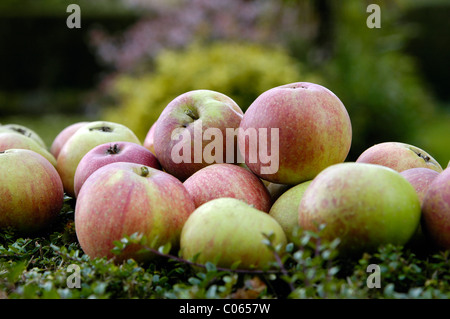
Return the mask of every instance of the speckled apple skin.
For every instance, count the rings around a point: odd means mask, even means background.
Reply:
[[[258,210],[235,198],[218,198],[204,204],[195,210],[188,219],[183,228],[180,241],[180,253],[183,258],[192,260],[195,256],[195,262],[202,264],[209,262],[215,263],[219,267],[230,268],[237,265],[238,269],[264,269],[270,266],[275,260],[274,254],[263,241],[266,235],[273,234],[273,246],[284,246],[287,242],[286,235],[276,220],[266,213]]]
[[[340,239],[339,251],[343,254],[354,254],[373,251],[381,245],[390,243],[404,245],[412,238],[420,224],[421,208],[419,199],[412,185],[396,171],[380,165],[360,163],[347,162],[328,167],[315,178],[306,190],[300,203],[299,210],[299,226],[304,229],[318,231],[318,226],[324,224],[325,228],[321,234],[323,239],[328,240]]]
[[[423,200],[428,189],[432,182],[440,173],[432,169],[423,167],[419,167],[415,168],[410,168],[399,173],[411,183],[419,197],[421,204],[423,203]]]
[[[435,178],[429,187],[424,199],[422,210],[423,210],[423,216],[422,227],[425,233],[437,247],[447,250],[450,249],[450,168],[447,168]]]
[[[344,105],[334,93],[321,85],[305,82],[297,82],[273,88],[262,93],[250,106],[245,113],[240,126],[244,133],[248,128],[267,129],[268,134],[267,143],[267,149],[272,150],[271,135],[272,129],[279,129],[279,145],[278,149],[279,167],[276,172],[264,173],[262,167],[269,166],[258,158],[256,162],[251,160],[249,154],[252,150],[252,142],[248,135],[240,134],[238,139],[240,152],[244,155],[246,165],[256,174],[265,180],[276,183],[294,185],[312,179],[325,168],[333,164],[343,162],[346,158],[350,149],[352,138],[352,128],[349,115]]]
[[[75,212],[75,225],[77,237],[84,252],[93,258],[98,257],[114,258],[111,250],[114,246],[114,241],[137,232],[145,236],[150,245],[155,239],[156,250],[161,245],[171,243],[173,248],[179,247],[179,237],[183,226],[188,217],[196,207],[189,194],[180,181],[174,177],[160,170],[134,163],[117,162],[104,166],[93,173],[86,181],[81,189],[77,200]],[[138,255],[138,251],[142,248],[138,245],[131,245],[119,256],[115,256],[116,260],[131,258],[142,261],[152,259],[155,255],[149,254]],[[142,176],[142,168],[148,170],[148,176]]]
[[[231,135],[232,142],[228,148],[227,141],[227,129],[234,130],[238,129],[243,115],[241,108],[229,97],[219,92],[201,89],[186,92],[178,96],[167,105],[156,122],[154,131],[153,144],[156,155],[164,170],[183,181],[200,169],[214,163],[231,163],[227,158],[227,152],[237,153],[237,136]],[[205,158],[205,149],[212,141],[207,139],[203,139],[203,135],[208,128],[220,130],[223,142],[221,149],[223,156],[218,162],[213,159]],[[186,161],[180,162],[174,161],[172,152],[175,146],[180,144],[191,152],[190,158]],[[179,134],[172,139],[174,133],[181,130],[191,138],[182,139]],[[200,132],[200,140],[196,140],[195,131]],[[235,154],[231,162],[236,163],[238,158]]]
[[[31,150],[19,149],[11,149],[0,153],[0,229],[8,227],[13,227],[22,235],[27,235],[34,234],[42,230],[47,230],[57,219],[63,206],[64,198],[63,184],[55,168],[49,161],[39,154]]]
[[[382,165],[393,169],[399,172],[412,168],[421,167],[429,168],[438,172],[442,172],[442,167],[432,156],[422,149],[409,144],[398,142],[383,142],[372,146],[367,149],[357,158],[356,162],[363,163],[368,163]]]
[[[198,171],[188,178],[183,184],[191,195],[197,207],[213,199],[223,197],[230,197],[239,199],[256,208],[267,213],[269,212],[271,205],[271,197],[269,192],[265,185],[258,177],[248,170],[237,165],[222,163],[224,164],[214,164],[206,167]]]

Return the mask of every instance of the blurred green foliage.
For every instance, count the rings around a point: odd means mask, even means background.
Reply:
[[[410,30],[407,24],[401,24],[402,10],[394,4],[389,5],[385,4],[381,12],[381,29],[371,29],[366,26],[366,20],[369,14],[365,12],[367,4],[363,1],[347,1],[334,7],[337,12],[332,36],[332,56],[318,65],[320,74],[325,81],[325,85],[337,94],[348,109],[352,121],[353,131],[353,139],[349,159],[354,160],[367,148],[377,143],[388,141],[399,141],[407,143],[415,143],[413,136],[425,119],[433,117],[436,111],[435,102],[419,73],[413,58],[405,54],[402,50],[408,38]]]
[[[412,138],[413,143],[417,145],[421,145],[424,149],[428,150],[433,157],[440,163],[443,168],[446,168],[450,163],[450,112],[444,107],[438,110],[437,115],[436,115],[429,119],[424,120],[416,129]]]
[[[190,90],[203,89],[215,90],[229,96],[245,111],[255,98],[267,89],[295,81],[317,80],[301,73],[301,63],[292,58],[282,49],[252,44],[236,43],[214,43],[209,45],[193,44],[185,50],[177,51],[165,51],[156,58],[154,71],[137,76],[120,75],[115,81],[109,97],[113,104],[107,110],[104,115],[107,120],[121,123],[129,127],[143,140],[152,124],[156,121],[164,107],[177,96]]]
[[[352,147],[347,160],[355,160],[366,149],[374,144],[387,141],[398,141],[413,144],[426,150],[440,162],[446,163],[450,157],[445,143],[430,142],[434,137],[426,127],[434,125],[435,119],[440,117],[440,110],[431,90],[426,84],[413,57],[406,54],[404,49],[415,29],[403,21],[405,6],[401,1],[384,4],[382,10],[382,26],[378,29],[367,28],[367,3],[363,1],[349,1],[342,3],[330,3],[333,15],[319,44],[315,38],[287,39],[283,49],[273,49],[267,44],[241,44],[220,42],[206,45],[196,44],[184,50],[162,52],[155,60],[155,68],[151,69],[142,64],[142,74],[136,77],[126,73],[119,73],[107,96],[110,100],[106,103],[109,107],[105,115],[109,120],[123,122],[143,138],[164,107],[177,95],[193,89],[207,88],[219,91],[235,99],[244,111],[259,94],[274,86],[296,81],[310,81],[326,86],[342,100],[351,117],[353,129]]]

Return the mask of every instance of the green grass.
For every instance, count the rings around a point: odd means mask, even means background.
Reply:
[[[175,255],[168,255],[168,246],[158,248],[144,245],[144,249],[153,249],[161,256],[153,262],[142,264],[130,259],[119,264],[103,258],[91,259],[83,253],[77,241],[74,225],[74,202],[67,198],[58,221],[50,231],[33,237],[17,237],[12,230],[0,230],[0,298],[17,299],[83,299],[87,298],[106,299],[231,299],[235,298],[258,299],[448,299],[450,295],[450,252],[428,251],[407,247],[385,245],[375,252],[362,254],[353,258],[339,258],[336,252],[339,242],[324,243],[316,233],[299,231],[293,242],[284,247],[272,247],[269,236],[265,244],[280,258],[266,271],[241,272],[237,270],[220,269],[210,262],[203,267],[192,267],[193,261],[186,261]],[[115,250],[120,251],[132,243],[142,243],[138,237],[130,236],[117,243]],[[368,266],[375,263],[379,268],[380,289],[367,284],[373,282],[372,271]],[[80,287],[69,288],[68,283],[74,283],[70,265],[78,265]]]

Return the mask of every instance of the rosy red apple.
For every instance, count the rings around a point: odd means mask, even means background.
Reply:
[[[318,231],[320,225],[326,225],[321,234],[323,240],[330,241],[338,237],[341,241],[337,250],[343,255],[350,255],[374,251],[384,244],[404,245],[409,242],[416,232],[420,224],[421,206],[417,193],[410,183],[397,171],[381,165],[362,163],[347,162],[330,166],[318,174],[312,181],[304,193],[299,206],[299,227],[306,230]]]
[[[80,128],[84,125],[88,123],[89,122],[76,122],[64,128],[54,139],[50,148],[50,151],[57,160],[57,158],[62,148],[68,139]]]
[[[130,142],[110,142],[112,143],[107,143],[96,146],[83,156],[76,169],[74,177],[74,187],[75,197],[78,195],[79,191],[87,178],[96,170],[101,167],[114,162],[130,162],[145,165],[157,169],[161,169],[161,166],[155,156],[147,149],[141,145]]]
[[[420,202],[423,203],[423,199],[429,187],[432,182],[440,173],[432,169],[423,167],[415,167],[417,168],[412,168],[405,170],[400,173],[403,177],[409,181],[416,191],[418,195]]]
[[[45,230],[49,229],[58,217],[62,208],[64,199],[64,194],[62,182],[55,168],[49,161],[39,154],[33,151],[24,149],[11,149],[0,152],[0,229],[7,227],[14,227],[21,235],[30,235]]]
[[[154,143],[154,133],[156,125],[156,123],[154,123],[150,128],[144,140],[143,146],[149,150],[154,154],[155,154]]]
[[[214,163],[237,163],[237,132],[243,113],[240,107],[229,97],[221,93],[209,90],[193,90],[180,95],[170,102],[165,108],[156,122],[154,137],[154,147],[156,155],[164,170],[183,181],[200,169]]]
[[[261,178],[274,183],[295,185],[313,178],[325,168],[333,164],[343,162],[346,158],[350,149],[352,137],[352,128],[348,113],[344,105],[336,95],[328,89],[318,84],[300,82],[288,84],[270,89],[262,93],[250,106],[245,113],[241,122],[238,139],[240,152],[243,156],[248,167]]]
[[[136,143],[141,145],[141,143],[132,130],[122,124],[104,121],[95,121],[84,125],[75,132],[66,142],[58,155],[56,168],[62,179],[65,191],[70,196],[75,196],[74,183],[74,178],[77,167],[82,158],[93,148],[104,143],[124,141]]]
[[[271,199],[270,194],[267,189],[259,178],[251,172],[237,165],[224,163],[222,164],[213,164],[199,170],[192,175],[183,183],[193,199],[197,208],[207,202],[217,198],[226,197],[235,198],[243,201],[259,210],[269,213],[271,205]]]
[[[401,172],[400,173],[415,189],[420,201],[421,205],[423,205],[423,201],[428,189],[432,182],[440,173],[436,171],[429,168],[420,167],[413,168],[407,169]],[[422,225],[420,225],[416,233],[411,240],[410,243],[413,247],[421,247],[426,249],[429,247],[429,243],[427,237],[425,237],[423,232]]]
[[[171,243],[175,250],[179,245],[179,241],[182,228],[189,215],[194,211],[195,206],[187,191],[179,180],[167,173],[144,165],[126,162],[116,162],[104,166],[95,171],[86,181],[80,191],[75,208],[75,225],[77,237],[84,252],[92,258],[111,258],[115,256],[111,251],[114,246],[114,241],[118,241],[125,236],[130,236],[136,232],[146,237],[147,243],[153,243],[156,249],[161,245]],[[149,261],[156,255],[149,253],[138,253],[143,248],[138,244],[127,247],[115,260],[119,261],[132,258],[138,261]]]
[[[431,183],[423,200],[422,211],[423,218],[422,219],[422,228],[427,237],[429,238],[436,247],[446,250],[450,250],[450,168],[447,168],[438,175]]]
[[[358,158],[355,162],[362,163],[366,163],[382,165],[393,169],[399,172],[401,172],[407,169],[418,167],[425,167],[434,170],[438,172],[442,172],[442,167],[432,156],[423,150],[413,145],[399,142],[383,142],[372,146],[365,150]]]
[[[4,132],[0,134],[0,151],[4,151],[10,149],[27,149],[35,152],[41,155],[45,158],[54,166],[56,166],[56,160],[53,155],[33,139],[24,135],[20,133],[10,132]]]

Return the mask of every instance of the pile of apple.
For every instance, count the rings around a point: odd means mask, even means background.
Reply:
[[[184,93],[168,104],[155,123],[149,123],[149,133],[142,143],[130,129],[120,124],[104,121],[74,123],[58,133],[49,149],[35,131],[17,124],[0,125],[0,229],[10,226],[27,235],[51,228],[61,210],[65,194],[75,199],[75,228],[78,240],[84,252],[93,258],[98,257],[152,261],[156,255],[150,251],[144,252],[139,244],[130,245],[117,257],[112,252],[114,242],[138,232],[156,247],[168,244],[184,258],[195,259],[198,263],[213,262],[222,267],[265,268],[275,257],[264,241],[268,237],[276,247],[292,241],[296,229],[320,231],[324,240],[340,239],[339,252],[345,255],[370,251],[386,243],[404,245],[414,241],[442,249],[450,249],[450,167],[444,170],[426,151],[412,145],[391,141],[371,146],[354,162],[346,161],[352,142],[352,127],[348,112],[338,97],[328,89],[318,84],[299,82],[276,87],[262,93],[245,112],[228,96],[211,90],[196,90]],[[231,132],[237,133],[231,138],[218,139],[221,133],[224,137]],[[276,164],[276,170],[267,170],[268,164]],[[255,132],[259,135],[253,138],[249,132]]]

